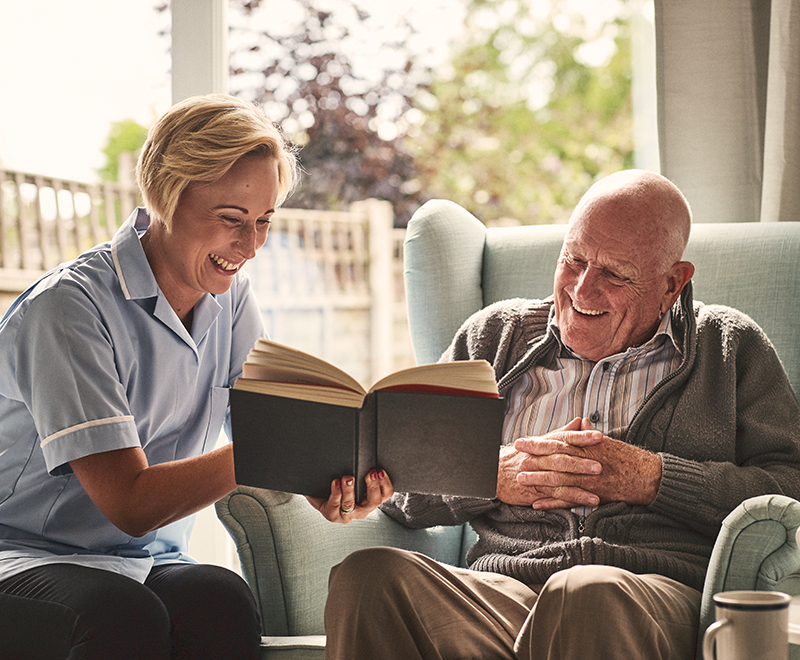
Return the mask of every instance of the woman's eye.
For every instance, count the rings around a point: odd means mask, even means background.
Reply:
[[[257,220],[257,224],[262,227],[267,226],[265,227],[269,227],[271,224],[271,220],[267,218],[262,218]]]

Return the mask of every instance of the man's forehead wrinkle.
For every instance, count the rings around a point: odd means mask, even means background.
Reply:
[[[568,255],[581,258],[594,266],[607,268],[620,274],[644,276],[646,268],[640,264],[636,254],[629,256],[630,251],[625,243],[616,237],[608,235],[600,231],[595,231],[590,234],[577,224],[574,233],[570,231],[565,238],[564,248]],[[625,255],[618,254],[621,248]]]

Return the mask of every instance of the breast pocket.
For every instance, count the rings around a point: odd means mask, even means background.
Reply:
[[[207,429],[202,450],[203,452],[208,451],[216,447],[220,439],[220,435],[225,421],[229,403],[229,388],[225,387],[213,387],[211,394],[210,411]]]

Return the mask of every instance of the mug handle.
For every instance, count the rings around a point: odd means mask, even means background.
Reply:
[[[703,660],[715,660],[714,646],[717,636],[723,628],[731,623],[729,619],[722,619],[714,622],[706,630],[703,641]]]

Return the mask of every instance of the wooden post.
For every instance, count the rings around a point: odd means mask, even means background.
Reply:
[[[393,362],[394,342],[393,333],[394,287],[392,267],[392,244],[393,210],[390,202],[373,199],[369,199],[351,204],[351,210],[362,211],[367,216],[369,236],[369,283],[371,303],[370,312],[370,378],[372,382],[392,372],[394,366]]]
[[[7,231],[8,221],[6,207],[6,195],[4,183],[6,178],[6,172],[0,168],[0,268],[8,268],[9,262],[7,240]]]
[[[172,26],[171,30],[172,86],[172,102],[175,103],[195,94],[228,93],[228,79],[229,59],[227,49],[227,0],[171,0]]]

